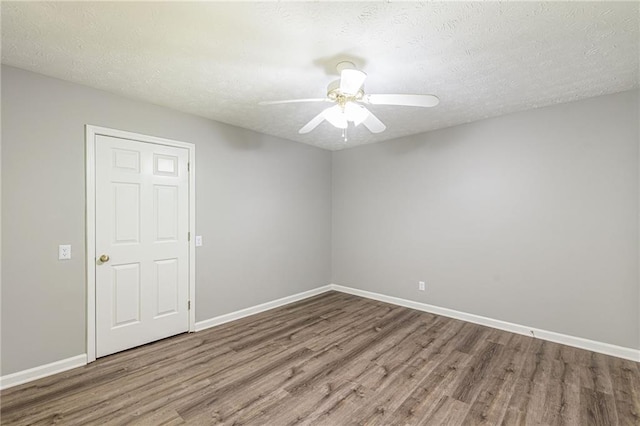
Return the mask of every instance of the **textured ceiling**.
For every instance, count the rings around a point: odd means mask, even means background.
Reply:
[[[350,60],[369,75],[365,85],[366,93],[426,93],[439,95],[441,102],[436,108],[373,106],[369,108],[388,126],[384,133],[373,135],[361,126],[349,130],[349,146],[375,142],[531,108],[637,88],[639,76],[639,2],[527,2],[509,3],[487,2],[404,3],[369,2],[326,3],[82,2],[78,3],[2,2],[2,63],[102,89],[261,132],[329,149],[345,148],[340,131],[326,122],[305,136],[296,131],[328,104],[321,103],[259,106],[258,101],[325,96],[327,84],[338,77],[335,66],[340,60]]]

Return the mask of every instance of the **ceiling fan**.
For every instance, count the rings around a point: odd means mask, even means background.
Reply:
[[[424,107],[433,107],[439,103],[439,98],[434,95],[400,94],[365,94],[363,86],[367,74],[357,69],[353,63],[345,61],[337,64],[337,70],[340,74],[340,79],[329,84],[327,88],[327,96],[323,98],[293,99],[289,100],[265,101],[258,103],[261,105],[267,105],[310,102],[330,102],[336,104],[325,109],[313,118],[299,130],[299,134],[306,134],[313,130],[325,120],[334,126],[343,130],[343,137],[347,140],[346,131],[350,121],[356,126],[362,124],[373,133],[379,133],[385,130],[386,126],[362,104],[369,105],[386,105]]]

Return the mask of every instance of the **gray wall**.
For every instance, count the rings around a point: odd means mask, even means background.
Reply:
[[[419,135],[333,153],[333,283],[339,284],[562,333],[633,348],[639,348],[638,217],[638,91],[633,91],[528,111]],[[419,279],[427,281],[427,292],[417,291]]]
[[[195,143],[197,147],[197,233],[204,236],[204,246],[197,249],[197,321],[202,320],[334,282],[358,288],[623,346],[639,348],[638,212],[638,92],[629,92],[515,114],[383,143],[331,153],[9,67],[2,67],[2,375],[85,353],[84,178],[84,124],[92,124]],[[73,260],[57,261],[57,244],[73,244]],[[417,280],[427,280],[427,292],[417,292]]]
[[[152,105],[130,100],[104,92],[9,67],[2,67],[2,356],[1,375],[7,374],[85,353],[85,265],[84,124],[91,124],[184,141],[196,144],[196,230],[204,239],[204,246],[197,249],[197,294],[196,317],[199,321],[330,283],[331,157],[329,152],[312,147],[271,137]],[[57,245],[72,244],[73,260],[57,261]]]

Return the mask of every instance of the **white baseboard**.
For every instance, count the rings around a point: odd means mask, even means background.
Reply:
[[[331,290],[331,285],[319,287],[314,289],[275,300],[258,305],[250,307],[202,321],[196,322],[195,327],[196,332],[249,316],[305,299]]]
[[[629,348],[526,326],[432,305],[335,284],[331,284],[234,312],[195,323],[196,332],[305,299],[332,290],[422,311],[457,319],[502,330],[579,348],[634,361],[640,362],[640,349]],[[83,354],[48,364],[0,377],[0,389],[4,389],[79,367],[87,364],[87,355]]]
[[[588,350],[595,352],[635,361],[640,361],[640,349],[629,348],[545,330],[512,323],[432,305],[386,295],[334,284],[330,284],[329,289],[358,296],[388,303],[461,320],[498,329],[523,335],[530,336],[549,341]]]
[[[44,365],[21,371],[0,377],[0,389],[4,389],[26,383],[31,381],[62,372],[78,367],[83,366],[87,364],[87,354],[83,354],[72,357]]]
[[[78,367],[83,366],[87,364],[87,354],[83,354],[48,364],[21,371],[0,377],[0,389],[4,389],[22,384],[65,371]],[[330,286],[328,285],[293,295],[223,315],[200,322],[196,322],[195,327],[196,332],[231,321],[308,298],[331,290]]]

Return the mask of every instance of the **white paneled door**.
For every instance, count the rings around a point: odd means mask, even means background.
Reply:
[[[189,153],[187,149],[100,135],[96,135],[95,201],[96,297],[96,355],[99,357],[187,331],[189,326],[188,302],[189,298],[189,175],[188,165]]]

